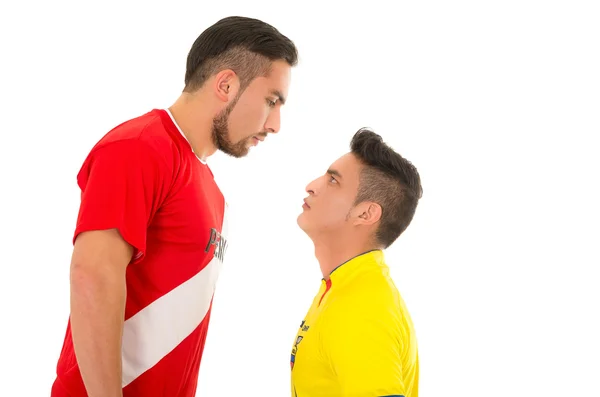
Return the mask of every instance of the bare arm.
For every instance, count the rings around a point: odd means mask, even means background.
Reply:
[[[121,346],[126,296],[126,287],[125,270],[130,261],[133,249],[121,236],[115,228],[109,230],[91,231],[80,234],[75,242],[71,265],[70,289],[71,293],[71,327],[74,349],[82,377],[89,397],[122,397],[122,375]]]

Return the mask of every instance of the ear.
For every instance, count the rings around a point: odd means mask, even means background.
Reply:
[[[214,91],[218,99],[224,102],[228,102],[234,99],[237,95],[240,86],[239,83],[239,79],[237,75],[232,69],[226,69],[221,71],[215,75],[214,84]]]
[[[382,214],[382,210],[380,205],[376,203],[370,202],[365,202],[358,205],[355,209],[357,214],[354,223],[356,225],[371,225],[379,221]]]

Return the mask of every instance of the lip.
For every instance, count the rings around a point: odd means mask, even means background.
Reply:
[[[303,207],[304,207],[308,209],[310,209],[311,208],[309,204],[308,204],[306,199],[302,200],[304,201]]]

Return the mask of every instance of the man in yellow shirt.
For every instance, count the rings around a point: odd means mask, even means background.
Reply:
[[[297,222],[314,243],[315,251],[323,276],[320,288],[296,336],[291,355],[291,384],[292,397],[418,397],[419,368],[416,336],[409,313],[391,277],[382,251],[389,247],[410,224],[422,193],[420,178],[415,167],[383,142],[380,136],[367,129],[361,129],[354,136],[350,145],[351,151],[334,162],[326,173],[309,184],[306,189],[308,194]]]

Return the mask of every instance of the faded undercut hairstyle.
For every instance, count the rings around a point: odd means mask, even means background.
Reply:
[[[193,44],[188,54],[186,68],[184,92],[193,92],[201,88],[207,79],[222,70],[227,69],[233,70],[240,80],[240,93],[247,87],[251,81],[260,76],[268,76],[272,61],[283,60],[293,67],[298,63],[298,52],[293,42],[272,26],[259,20],[245,17],[231,16],[220,20],[202,32]]]
[[[415,166],[409,161],[396,152],[383,141],[381,136],[369,129],[363,128],[356,132],[351,141],[350,147],[352,152],[364,166],[359,179],[359,185],[355,205],[367,201],[375,202],[381,206],[382,212],[379,226],[375,234],[376,243],[387,248],[404,232],[411,222],[423,192],[419,174]]]

